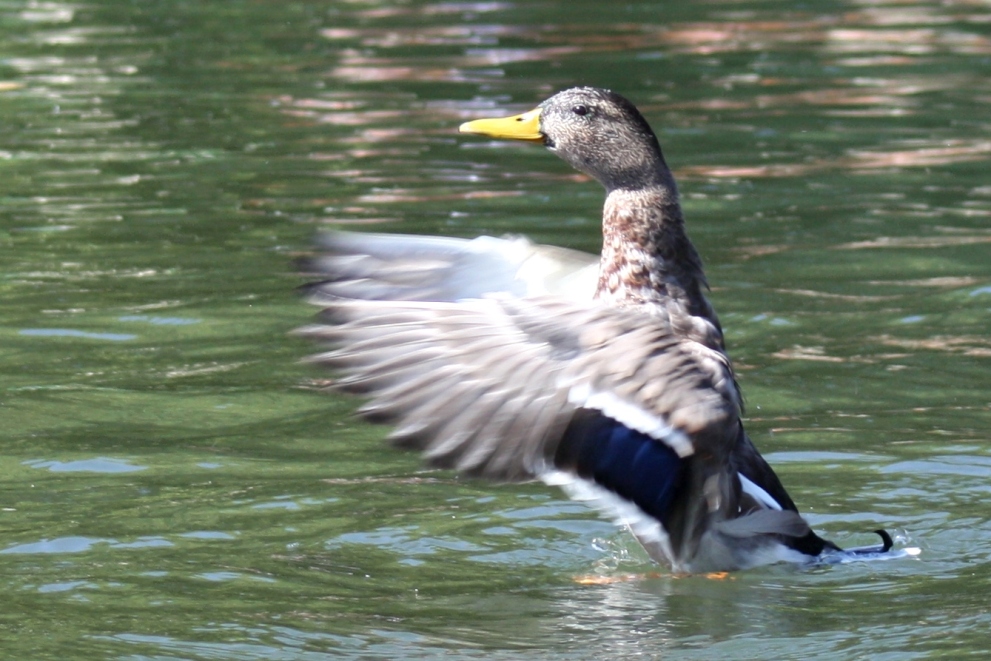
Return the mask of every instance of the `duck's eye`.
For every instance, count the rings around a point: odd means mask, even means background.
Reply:
[[[572,108],[573,113],[579,116],[586,116],[589,112],[589,108],[584,105],[577,105]]]

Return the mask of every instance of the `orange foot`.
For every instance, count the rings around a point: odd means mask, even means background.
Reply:
[[[658,578],[663,575],[655,572],[648,574],[627,574],[615,576],[578,576],[573,579],[577,584],[584,585],[610,585],[618,583],[629,582],[652,578]]]
[[[620,583],[665,577],[678,578],[684,578],[697,576],[692,574],[662,574],[657,572],[645,574],[627,574],[615,576],[578,576],[573,579],[576,584],[583,585],[610,585]],[[711,572],[701,575],[705,578],[712,580],[736,580],[729,572]]]
[[[730,572],[722,571],[720,572],[710,572],[703,574],[696,574],[682,573],[673,575],[674,578],[687,578],[700,576],[707,579],[714,580],[735,580],[735,577],[730,574]]]

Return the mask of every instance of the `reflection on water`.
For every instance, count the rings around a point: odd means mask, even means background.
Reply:
[[[73,658],[652,658],[770,658],[804,656],[959,655],[985,650],[990,531],[987,513],[991,296],[988,77],[982,74],[991,50],[986,4],[968,2],[708,3],[309,2],[285,3],[0,2],[0,123],[0,245],[4,250],[3,446],[0,548],[7,600],[0,610],[10,656],[38,659],[73,649]],[[297,362],[309,349],[285,334],[312,314],[293,294],[292,260],[322,222],[369,224],[388,230],[459,235],[524,233],[543,241],[597,251],[601,190],[535,146],[461,141],[454,129],[466,119],[529,108],[554,90],[577,84],[610,86],[633,98],[651,121],[680,182],[691,234],[704,256],[748,405],[750,430],[814,525],[843,544],[873,543],[868,531],[883,526],[924,551],[918,560],[799,570],[775,567],[716,580],[667,576],[601,585],[578,585],[574,577],[646,574],[656,569],[627,534],[540,485],[495,487],[422,470],[416,460],[381,445],[381,434],[349,417],[356,402],[313,392],[326,383]]]
[[[103,473],[119,473],[146,470],[146,466],[135,465],[127,462],[111,458],[97,457],[98,458],[66,462],[56,461],[35,460],[22,463],[37,468],[45,468],[54,472],[77,472],[81,471]]]

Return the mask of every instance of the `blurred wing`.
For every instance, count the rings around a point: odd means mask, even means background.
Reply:
[[[441,237],[338,232],[326,232],[321,235],[320,243],[324,253],[305,264],[304,269],[325,280],[308,286],[313,296],[376,300],[409,300],[449,302],[503,292],[518,297],[554,294],[577,300],[591,300],[598,273],[598,256],[553,246],[536,245],[523,238],[498,238],[482,236],[472,240]]]
[[[589,411],[619,426],[603,429],[607,434],[630,433],[658,441],[683,458],[703,449],[718,456],[731,451],[738,425],[739,399],[726,357],[697,343],[679,338],[652,316],[636,311],[550,297],[523,299],[500,297],[454,303],[340,300],[328,301],[323,317],[331,323],[303,328],[299,333],[336,348],[311,359],[346,374],[336,385],[341,389],[370,396],[370,402],[360,411],[371,420],[397,425],[392,437],[397,444],[421,450],[431,463],[494,479],[516,480],[542,476],[558,467],[576,471],[574,452],[558,448],[578,410]],[[700,440],[723,447],[696,447]]]

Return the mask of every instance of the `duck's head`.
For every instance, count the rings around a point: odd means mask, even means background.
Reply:
[[[559,92],[528,112],[510,117],[476,120],[462,124],[459,130],[463,133],[483,135],[495,138],[521,140],[541,143],[576,169],[596,179],[609,190],[673,184],[657,140],[649,125],[633,104],[622,96],[609,90],[589,87],[578,87]]]

